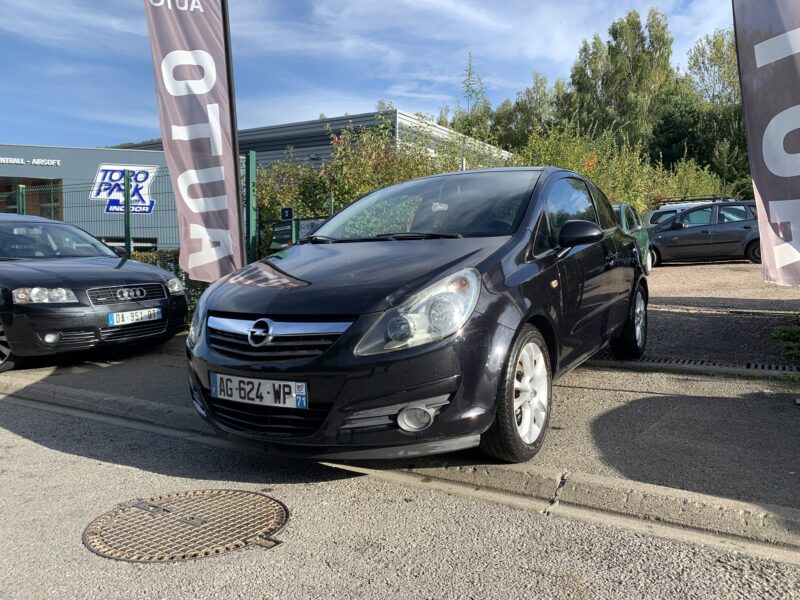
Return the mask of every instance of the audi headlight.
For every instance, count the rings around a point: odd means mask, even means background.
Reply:
[[[409,348],[442,339],[457,332],[465,323],[475,309],[480,291],[480,276],[477,270],[470,268],[460,271],[441,280],[417,293],[399,306],[385,312],[370,329],[356,347],[355,354],[359,356],[367,356]]]
[[[14,304],[64,303],[77,303],[78,301],[72,289],[57,288],[31,287],[33,288],[20,288],[13,290],[12,295]]]
[[[183,282],[178,278],[172,278],[165,284],[170,294],[177,294],[184,293],[185,288]]]

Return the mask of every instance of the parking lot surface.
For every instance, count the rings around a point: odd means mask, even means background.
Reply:
[[[0,512],[0,594],[4,599],[79,598],[250,598],[254,597],[331,598],[485,597],[618,598],[708,598],[795,597],[800,576],[798,567],[607,527],[548,517],[535,512],[357,476],[304,461],[273,460],[0,402],[0,451],[2,458]],[[90,553],[81,543],[81,532],[91,520],[125,500],[181,490],[227,488],[264,491],[286,503],[291,512],[289,524],[277,537],[283,543],[270,551],[255,547],[214,558],[164,565],[143,565],[112,561]]]
[[[129,348],[39,361],[0,378],[0,487],[10,491],[1,496],[0,597],[70,597],[83,589],[88,597],[214,596],[243,597],[257,585],[275,595],[359,597],[408,595],[411,581],[415,595],[434,597],[473,595],[505,597],[536,593],[552,597],[797,597],[798,569],[744,554],[661,539],[608,526],[553,518],[559,503],[711,532],[800,546],[800,405],[800,383],[795,379],[765,379],[583,367],[562,378],[555,387],[552,421],[543,449],[529,464],[511,466],[494,464],[475,451],[406,462],[354,464],[377,476],[363,478],[311,462],[255,456],[228,447],[199,445],[188,436],[211,433],[191,407],[186,385],[184,339],[179,337],[157,348]],[[168,566],[141,566],[110,562],[88,553],[80,544],[80,532],[91,519],[127,500],[187,489],[224,487],[268,491],[290,505],[291,525],[278,537],[287,543],[272,551],[250,550],[211,560]],[[758,268],[744,263],[723,265],[725,284],[714,280],[713,265],[658,268],[651,280],[651,354],[708,357],[714,349],[742,357],[742,324],[751,316],[760,325],[746,334],[762,341],[746,352],[775,352],[768,329],[785,314],[764,316],[757,311],[793,310],[796,292],[758,283]],[[467,488],[529,496],[547,515],[460,495]],[[448,494],[381,478],[411,471],[430,481],[449,481],[461,486]],[[188,433],[171,437],[118,424],[157,424]],[[75,415],[42,412],[53,404],[86,411]],[[732,322],[730,335],[715,330],[722,314]],[[99,423],[90,415],[116,415],[121,421]],[[59,571],[64,577],[37,577],[35,573]],[[685,330],[693,318],[699,323],[689,336]],[[702,297],[702,280],[707,281],[709,297]],[[543,493],[530,483],[544,479]]]

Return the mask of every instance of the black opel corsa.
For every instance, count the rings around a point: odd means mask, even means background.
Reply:
[[[0,371],[10,370],[24,357],[54,354],[88,349],[101,344],[167,339],[186,327],[187,306],[182,282],[164,269],[119,257],[114,251],[81,229],[64,223],[38,217],[0,214]]]
[[[633,238],[621,231],[607,198],[593,183],[575,173],[551,167],[494,169],[447,174],[410,181],[374,191],[345,208],[296,246],[247,267],[213,284],[201,298],[188,334],[189,378],[195,409],[217,430],[233,439],[255,441],[266,450],[332,458],[394,458],[446,452],[480,445],[490,456],[514,463],[530,459],[541,447],[552,409],[552,382],[608,344],[619,357],[639,357],[644,352],[647,330],[647,285]]]

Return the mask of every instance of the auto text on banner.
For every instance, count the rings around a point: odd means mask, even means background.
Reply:
[[[800,286],[800,3],[796,0],[733,0],[734,17],[743,103],[754,192],[758,207],[764,280],[782,285]]]
[[[190,278],[201,281],[213,281],[242,266],[240,212],[238,194],[236,132],[230,64],[227,19],[227,8],[223,0],[144,0],[154,65],[157,97],[164,151],[175,193],[181,244],[180,265]]]

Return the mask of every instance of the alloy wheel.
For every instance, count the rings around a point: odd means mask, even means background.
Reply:
[[[514,416],[517,430],[521,439],[527,444],[532,444],[537,441],[543,432],[547,416],[548,404],[548,374],[542,349],[534,342],[529,342],[521,349],[515,372],[514,393]]]
[[[634,321],[636,341],[639,348],[643,345],[646,332],[646,304],[641,290],[637,290],[634,311]]]
[[[3,365],[10,358],[11,354],[11,350],[5,331],[0,324],[0,365]]]

